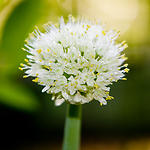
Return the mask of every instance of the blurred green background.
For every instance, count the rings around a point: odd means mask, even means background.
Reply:
[[[64,15],[65,19],[69,14],[73,14],[75,16],[84,16],[88,18],[100,20],[105,25],[107,29],[111,28],[116,29],[121,31],[120,41],[125,40],[128,42],[129,47],[126,51],[128,58],[129,67],[131,70],[127,76],[128,80],[126,81],[120,81],[111,87],[111,93],[116,99],[112,101],[109,101],[108,105],[101,107],[96,101],[89,104],[85,104],[83,107],[82,140],[82,150],[137,150],[150,150],[150,0],[78,0],[0,0],[0,127],[2,140],[0,140],[0,149],[5,150],[5,149],[28,150],[57,150],[61,149],[61,143],[63,135],[63,131],[65,115],[65,103],[60,107],[55,107],[49,96],[45,93],[41,93],[41,87],[32,82],[31,79],[22,79],[23,73],[18,70],[18,66],[24,60],[26,53],[21,50],[24,44],[24,41],[28,34],[33,31],[35,25],[40,26],[49,21],[56,23],[59,17]]]

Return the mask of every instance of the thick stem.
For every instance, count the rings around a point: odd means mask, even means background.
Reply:
[[[66,117],[64,133],[63,150],[79,150],[80,146],[80,134],[81,118],[81,105],[75,105],[67,104],[67,113]]]

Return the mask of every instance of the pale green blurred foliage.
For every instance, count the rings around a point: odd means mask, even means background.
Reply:
[[[49,0],[1,0],[0,3],[0,60],[0,103],[6,104],[6,105],[20,109],[28,110],[32,110],[36,109],[39,105],[38,103],[36,94],[31,91],[30,87],[22,83],[21,79],[22,75],[20,71],[18,71],[18,67],[20,63],[24,60],[26,53],[21,50],[22,46],[23,48],[25,38],[27,38],[28,34],[33,30],[35,25],[40,25],[50,20],[55,21],[57,20],[58,16],[62,15],[66,16],[68,14],[62,10],[57,1]]]

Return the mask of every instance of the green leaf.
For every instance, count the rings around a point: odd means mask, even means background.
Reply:
[[[4,6],[4,4],[2,10],[6,15],[4,16],[1,11],[0,14],[0,19],[2,26],[0,26],[0,79],[2,80],[3,84],[1,82],[0,87],[0,103],[6,104],[9,106],[15,107],[19,109],[23,109],[30,110],[35,109],[37,104],[35,96],[31,93],[29,89],[22,84],[22,86],[19,82],[14,83],[12,79],[15,79],[17,82],[19,72],[18,69],[19,64],[24,60],[26,53],[20,49],[24,46],[24,40],[27,38],[29,33],[33,31],[35,25],[42,24],[50,20],[55,20],[59,19],[55,16],[62,15],[63,11],[62,9],[58,8],[57,1],[49,0],[13,0]]]
[[[6,81],[1,83],[0,94],[0,103],[6,105],[8,105],[14,108],[21,109],[27,111],[34,111],[38,109],[39,108],[39,104],[37,100],[37,97],[34,95],[33,95],[32,91],[28,89],[22,85],[17,84],[10,81]]]
[[[3,10],[4,14],[6,14],[4,17],[1,11],[0,15],[4,18],[0,18],[3,22],[3,26],[0,30],[1,39],[0,48],[0,72],[1,70],[0,77],[1,82],[0,87],[0,103],[3,104],[20,109],[28,110],[33,110],[37,109],[38,105],[36,98],[32,92],[26,87],[22,84],[22,85],[18,83],[14,83],[12,79],[17,78],[18,78],[17,73],[18,75],[18,67],[25,57],[25,53],[21,50],[21,46],[22,48],[24,44],[24,40],[28,35],[28,33],[32,31],[34,26],[40,22],[43,15],[45,7],[47,7],[45,3],[45,0],[14,0],[4,7]]]

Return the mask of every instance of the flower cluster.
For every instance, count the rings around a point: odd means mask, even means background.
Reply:
[[[113,99],[113,97],[109,95],[110,88],[108,87],[112,82],[116,82],[120,79],[125,81],[124,74],[130,70],[127,68],[128,64],[123,64],[126,59],[125,55],[121,53],[127,46],[126,42],[119,43],[115,42],[119,34],[119,33],[112,30],[106,32],[103,27],[100,23],[92,22],[87,20],[79,19],[75,20],[72,16],[69,16],[68,22],[65,24],[63,17],[61,17],[59,26],[51,25],[45,25],[45,32],[41,32],[37,27],[34,31],[30,36],[25,45],[23,49],[29,53],[29,54],[25,60],[25,64],[21,63],[19,69],[21,70],[26,69],[24,78],[31,76],[34,77],[33,82],[36,82],[44,87],[42,91],[52,95],[52,100],[54,100],[56,105],[61,105],[65,101],[66,101],[72,104],[81,104],[88,103],[93,100],[98,100],[102,106],[103,105],[107,104],[107,100]]]

